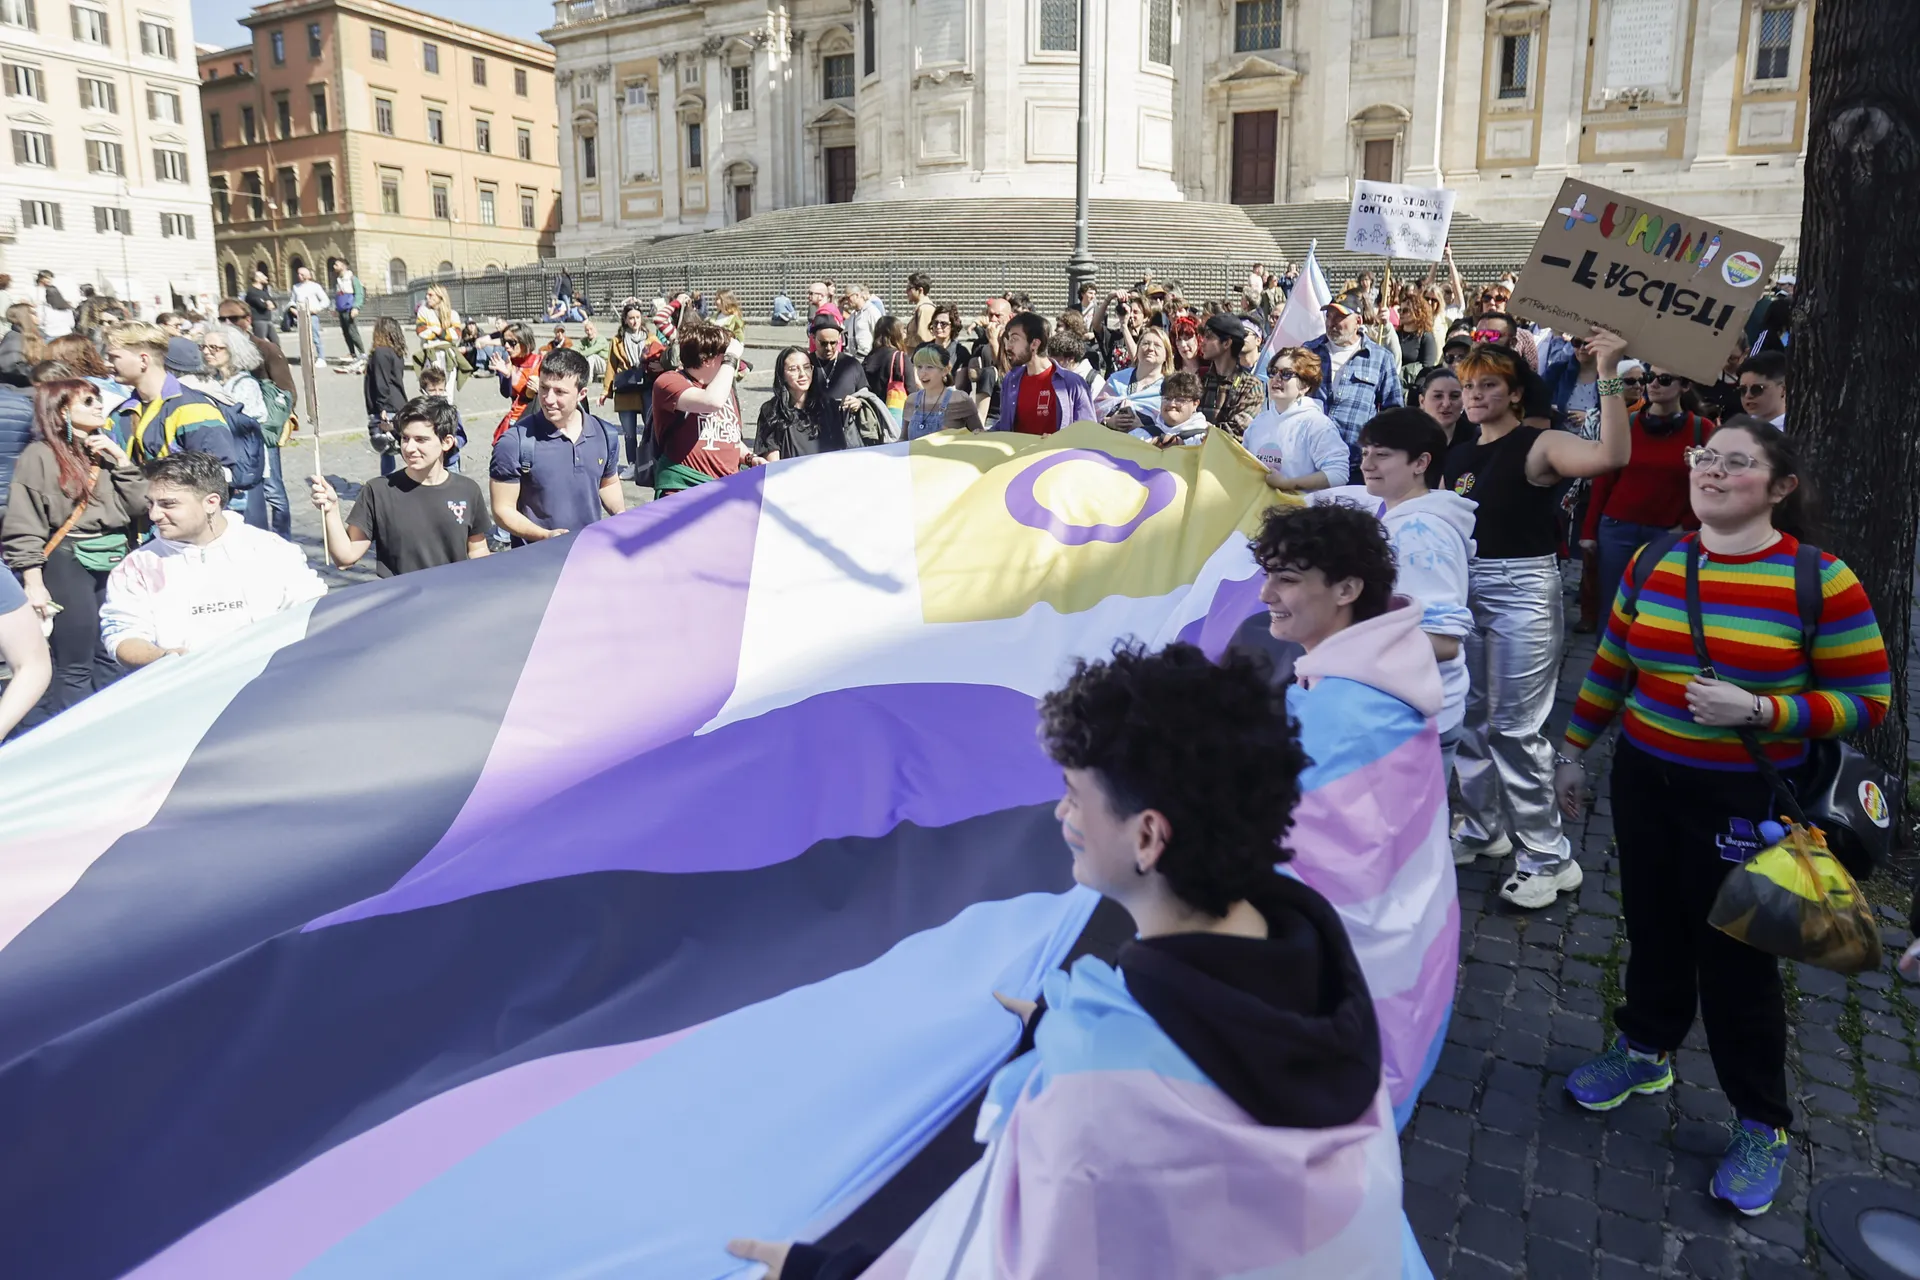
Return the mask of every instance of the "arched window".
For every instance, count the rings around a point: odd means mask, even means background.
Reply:
[[[238,297],[241,293],[238,282],[238,269],[236,264],[230,262],[224,265],[223,274],[226,297]]]
[[[441,278],[448,278],[454,275],[454,266],[450,261],[442,260],[436,272]]]
[[[397,257],[390,259],[387,272],[388,278],[388,287],[390,291],[398,291],[406,288],[409,278],[407,265],[404,260]]]
[[[297,280],[299,271],[307,265],[301,255],[296,254],[290,256],[288,262],[289,280]]]
[[[863,76],[871,76],[877,72],[877,21],[876,10],[873,0],[862,0]]]

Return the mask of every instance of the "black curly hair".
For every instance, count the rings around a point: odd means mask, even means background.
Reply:
[[[1346,503],[1333,502],[1300,508],[1273,507],[1266,511],[1261,528],[1251,543],[1254,559],[1265,572],[1320,569],[1329,585],[1350,577],[1358,579],[1363,587],[1352,607],[1352,621],[1363,622],[1385,613],[1390,605],[1396,574],[1394,556],[1378,518]]]
[[[1309,764],[1283,702],[1260,658],[1230,652],[1217,666],[1192,644],[1175,643],[1156,653],[1124,640],[1105,661],[1078,660],[1066,684],[1041,699],[1041,740],[1050,757],[1064,768],[1086,769],[1099,777],[1113,812],[1126,817],[1150,808],[1166,816],[1172,831],[1157,867],[1180,900],[1215,917],[1222,916],[1290,856],[1283,844],[1300,794],[1299,775]]]

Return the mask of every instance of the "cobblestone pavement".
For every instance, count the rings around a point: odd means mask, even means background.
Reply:
[[[1908,941],[1903,914],[1883,909],[1887,967],[1855,978],[1788,963],[1789,1075],[1797,1116],[1789,1177],[1771,1213],[1747,1220],[1706,1193],[1731,1119],[1697,1024],[1676,1059],[1677,1086],[1664,1096],[1636,1098],[1609,1114],[1585,1113],[1563,1091],[1565,1074],[1603,1046],[1627,954],[1603,765],[1596,765],[1597,801],[1588,818],[1568,830],[1587,878],[1581,889],[1541,913],[1518,912],[1496,896],[1510,865],[1483,862],[1461,872],[1462,966],[1455,1012],[1437,1070],[1402,1141],[1407,1212],[1437,1277],[1606,1280],[1666,1276],[1761,1280],[1819,1276],[1843,1280],[1847,1272],[1816,1247],[1806,1215],[1809,1180],[1868,1169],[1920,1187],[1920,1075],[1916,1075],[1916,991],[1894,976],[1891,960]],[[1557,741],[1594,648],[1593,636],[1573,636],[1563,664],[1552,729]]]

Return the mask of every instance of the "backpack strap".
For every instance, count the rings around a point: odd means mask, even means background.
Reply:
[[[1653,572],[1665,555],[1681,542],[1688,535],[1670,530],[1643,546],[1635,559],[1627,581],[1628,591],[1623,601],[1627,613],[1631,616],[1637,614],[1638,600]]]
[[[1824,606],[1822,575],[1822,550],[1816,546],[1802,542],[1796,551],[1794,576],[1796,601],[1801,630],[1801,646],[1811,665],[1811,654],[1818,631]]]
[[[531,476],[534,460],[534,447],[529,430],[522,424],[515,424],[521,426],[518,455],[518,473],[523,484]]]

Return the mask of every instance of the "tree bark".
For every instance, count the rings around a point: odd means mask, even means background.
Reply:
[[[1846,561],[1861,580],[1875,609],[1892,668],[1893,704],[1883,725],[1859,736],[1860,747],[1899,776],[1904,776],[1908,750],[1906,676],[1910,647],[1917,522],[1920,518],[1920,400],[1914,385],[1912,336],[1920,302],[1920,65],[1920,3],[1879,0],[1822,0],[1813,19],[1808,150],[1798,275],[1789,359],[1789,432],[1799,443],[1825,519],[1822,545]]]

